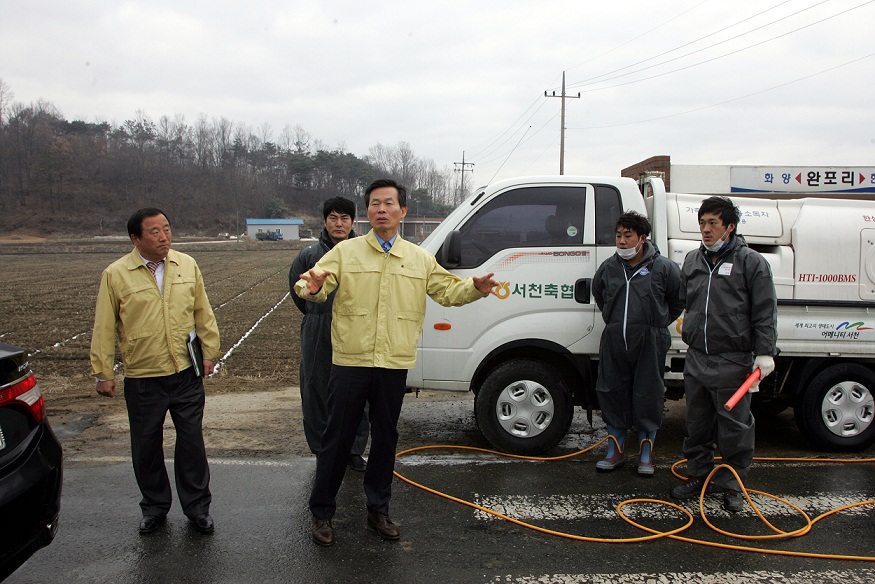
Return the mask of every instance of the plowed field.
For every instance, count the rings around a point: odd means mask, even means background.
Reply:
[[[207,400],[203,427],[209,456],[258,457],[311,456],[303,436],[298,382],[300,314],[288,295],[288,270],[303,241],[269,242],[242,241],[204,242],[174,240],[173,247],[194,257],[199,264],[220,331],[223,355],[218,373],[205,381]],[[89,356],[95,300],[103,268],[131,250],[129,240],[20,242],[0,239],[0,342],[23,347],[31,352],[30,363],[40,382],[51,424],[63,443],[68,461],[91,463],[129,457],[128,423],[120,384],[115,399],[98,396],[90,373]],[[453,422],[478,441],[469,395],[424,391],[405,406],[400,427],[404,447],[430,442],[424,429],[433,427],[435,401],[457,401],[459,414]],[[165,427],[165,451],[172,456],[174,435],[169,419]]]
[[[224,356],[218,373],[206,381],[207,401],[205,432],[211,455],[253,455],[308,454],[302,437],[298,385],[300,314],[288,296],[288,269],[302,242],[224,242],[214,243],[174,241],[174,248],[194,256],[203,273],[208,294],[219,325]],[[121,390],[113,400],[98,396],[90,372],[89,353],[96,295],[102,269],[131,250],[129,240],[105,241],[18,243],[0,245],[0,306],[4,307],[0,327],[0,342],[27,348],[31,353],[30,363],[39,380],[52,425],[63,441],[68,456],[126,456],[128,452],[127,421]],[[168,446],[173,440],[172,425],[167,424]]]
[[[33,245],[22,254],[22,246],[0,246],[3,285],[0,289],[0,304],[5,308],[0,329],[0,341],[28,348],[32,354],[32,366],[42,375],[56,375],[71,379],[89,377],[90,368],[88,360],[95,300],[102,269],[130,250],[130,244],[120,243],[95,246],[51,244]],[[281,383],[296,384],[298,373],[298,335],[300,315],[288,297],[288,269],[297,252],[290,242],[281,248],[269,242],[187,243],[173,244],[179,250],[190,254],[198,261],[219,326],[224,352],[220,375],[270,378]]]

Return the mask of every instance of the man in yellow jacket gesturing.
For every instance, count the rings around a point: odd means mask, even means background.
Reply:
[[[432,255],[400,237],[399,224],[407,212],[405,188],[390,179],[380,179],[370,185],[365,194],[365,203],[372,230],[365,236],[340,242],[295,284],[295,292],[302,298],[316,302],[324,301],[335,288],[331,331],[333,355],[329,386],[329,418],[323,437],[323,448],[317,457],[317,468],[309,503],[313,518],[313,539],[318,545],[329,546],[336,541],[332,521],[336,508],[336,496],[345,474],[349,452],[365,403],[369,403],[371,424],[371,448],[364,480],[369,524],[383,539],[396,540],[400,537],[398,527],[388,516],[398,432],[397,424],[406,388],[407,370],[415,366],[417,342],[422,329],[426,306],[426,294],[443,306],[459,306],[487,296],[499,284],[492,279],[493,274],[463,280],[443,269]]]
[[[133,465],[137,482],[142,494],[140,532],[145,534],[156,530],[164,523],[172,498],[163,452],[163,426],[167,411],[171,414],[177,434],[174,461],[177,492],[183,511],[194,529],[202,533],[211,533],[215,527],[209,512],[211,502],[210,477],[202,430],[205,395],[201,374],[210,375],[220,354],[219,332],[197,263],[189,256],[170,249],[171,233],[170,221],[162,211],[153,207],[136,211],[128,221],[128,232],[135,249],[106,268],[103,273],[97,299],[91,349],[91,363],[99,394],[114,398],[116,389],[114,369],[116,336],[124,365],[124,393],[129,419]],[[195,331],[203,353],[194,358],[202,363],[193,363],[187,343],[190,331]]]

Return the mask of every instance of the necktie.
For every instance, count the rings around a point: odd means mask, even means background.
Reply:
[[[382,247],[385,252],[389,252],[391,248],[392,244],[389,242],[387,241],[382,243]]]
[[[154,262],[150,261],[146,264],[149,269],[154,277],[157,279],[156,273],[158,268],[163,262],[163,259],[162,262]]]

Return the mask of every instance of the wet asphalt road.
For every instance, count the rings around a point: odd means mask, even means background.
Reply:
[[[666,539],[640,543],[596,543],[570,540],[526,529],[395,480],[391,514],[403,531],[400,542],[384,542],[366,526],[361,474],[349,472],[340,494],[335,526],[338,540],[332,548],[320,548],[310,541],[307,498],[316,462],[311,458],[279,460],[211,460],[215,535],[197,535],[175,505],[164,528],[147,536],[138,535],[138,495],[129,461],[88,458],[67,461],[61,525],[57,538],[8,579],[8,583],[87,582],[139,583],[176,582],[206,583],[341,582],[559,583],[582,582],[875,582],[875,562],[785,557],[728,550]],[[623,500],[639,497],[669,500],[668,490],[677,483],[666,467],[680,456],[683,408],[672,403],[657,445],[657,475],[651,479],[637,478],[633,465],[605,475],[594,472],[595,453],[562,461],[542,462],[520,461],[463,451],[437,450],[401,457],[395,469],[416,481],[550,529],[600,538],[639,537],[644,533],[618,519],[614,507]],[[839,504],[875,498],[875,464],[832,464],[757,462],[747,486],[791,498],[813,517]],[[746,543],[716,534],[699,517],[683,537],[793,551],[870,556],[875,554],[875,509],[870,505],[819,522],[808,535],[790,540]],[[432,443],[484,446],[470,415],[471,400],[422,404],[410,399],[402,413],[400,448]],[[758,420],[758,456],[816,456],[802,442],[789,412],[772,421]],[[717,527],[754,535],[771,533],[749,509],[733,517],[719,507],[720,495],[708,496],[707,513]],[[670,530],[684,523],[679,513],[657,505],[628,506],[629,513],[653,529]],[[555,455],[588,446],[605,436],[598,415],[593,429],[579,413],[569,436]],[[805,525],[800,518],[766,499],[760,499],[768,519],[778,528],[790,531]],[[685,507],[697,513],[697,503],[684,503]],[[853,457],[875,456],[872,449]]]

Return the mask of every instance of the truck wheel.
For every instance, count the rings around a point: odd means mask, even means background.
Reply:
[[[871,369],[858,364],[846,363],[829,366],[814,377],[805,389],[800,401],[796,417],[797,425],[808,440],[814,445],[825,450],[848,451],[859,451],[875,443],[875,376]]]
[[[514,454],[529,455],[540,454],[556,446],[569,430],[573,414],[570,390],[556,368],[545,362],[528,359],[517,359],[506,362],[492,371],[481,386],[475,400],[475,414],[478,426],[485,438],[498,450]]]

